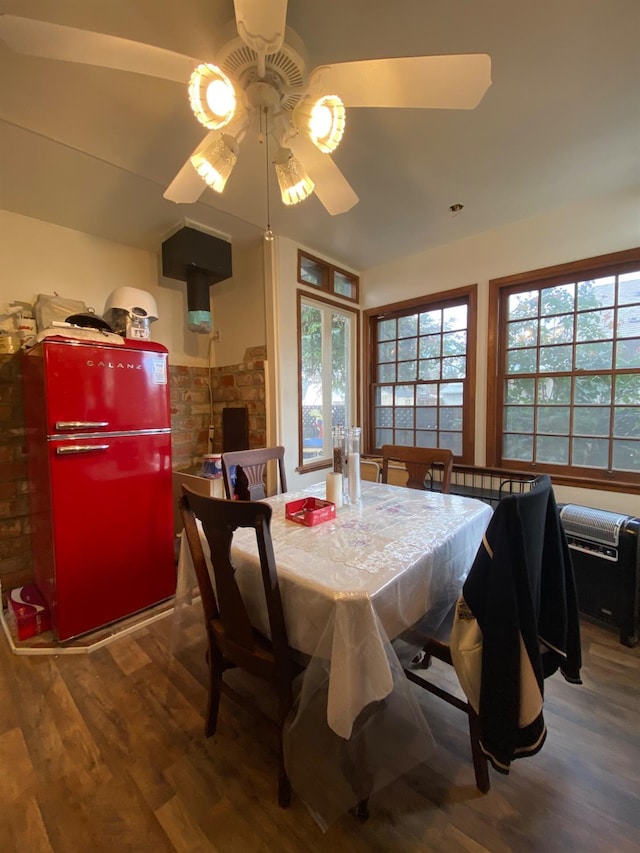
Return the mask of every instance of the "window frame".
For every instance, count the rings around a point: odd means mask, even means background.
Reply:
[[[542,462],[525,462],[503,459],[503,417],[505,401],[507,305],[509,294],[545,288],[634,271],[640,269],[640,247],[494,279],[489,281],[488,359],[487,380],[487,424],[486,453],[487,465],[499,469],[517,469],[537,473],[543,469],[553,477],[554,483],[585,488],[640,493],[640,472],[636,473],[617,469],[607,470]],[[585,375],[584,371],[575,368],[562,374],[573,377]],[[607,372],[613,376],[634,369],[619,370],[613,366]],[[573,419],[574,404],[572,399],[569,404]],[[571,344],[576,345],[575,332]],[[573,434],[570,428],[569,437]]]
[[[379,384],[376,377],[376,328],[379,321],[390,319],[440,308],[453,307],[467,302],[467,333],[466,372],[463,395],[462,454],[454,455],[454,463],[459,464],[473,465],[475,461],[475,410],[477,330],[478,315],[477,302],[477,283],[449,290],[426,294],[419,297],[366,310],[363,314],[365,372],[368,396],[365,408],[365,419],[363,432],[365,452],[374,455],[382,451],[375,443],[375,389]],[[399,382],[400,386],[413,383]]]
[[[351,343],[351,349],[353,362],[350,366],[352,388],[350,393],[353,415],[352,422],[358,424],[360,419],[360,375],[359,364],[360,342],[360,312],[357,307],[347,304],[337,302],[313,291],[296,289],[296,328],[298,363],[297,367],[298,379],[298,463],[296,471],[300,473],[306,473],[331,467],[333,463],[332,457],[323,458],[309,462],[305,462],[303,457],[304,449],[303,445],[304,433],[302,399],[303,401],[302,374],[302,356],[301,311],[303,302],[319,304],[353,316],[353,339]]]
[[[323,291],[340,299],[344,299],[357,304],[359,303],[359,276],[354,273],[339,267],[325,260],[315,256],[299,248],[297,254],[297,282],[303,285],[312,288],[316,291]],[[319,266],[323,273],[323,281],[319,285],[307,280],[303,277],[302,266],[303,258]],[[335,279],[336,273],[348,279],[354,288],[354,296],[348,296],[335,290]]]

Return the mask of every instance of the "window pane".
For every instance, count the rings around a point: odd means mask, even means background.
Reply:
[[[435,310],[421,313],[420,318],[419,330],[421,335],[436,333],[440,333],[442,329],[442,310]]]
[[[603,440],[576,438],[572,441],[572,461],[574,465],[582,467],[599,468],[604,470],[608,469],[608,440]]]
[[[610,404],[611,400],[611,380],[610,376],[593,375],[589,376],[576,377],[575,381],[574,400],[575,404]]]
[[[541,315],[549,315],[565,313],[574,310],[574,304],[575,284],[566,284],[543,289],[541,293]]]
[[[466,365],[466,359],[463,357],[455,357],[451,358],[442,359],[442,379],[462,379],[465,377]]]
[[[412,381],[417,379],[417,361],[408,361],[398,363],[397,377],[398,381],[406,382],[407,381]]]
[[[418,384],[415,389],[417,406],[431,405],[438,404],[439,388],[436,383]]]
[[[531,346],[537,342],[538,326],[538,321],[533,319],[529,320],[509,323],[507,329],[507,346],[510,348],[519,348]]]
[[[300,278],[306,283],[319,287],[327,287],[326,267],[308,257],[300,256]]]
[[[574,314],[569,315],[561,315],[541,319],[540,324],[540,344],[555,344],[568,343],[573,341],[574,329]]]
[[[355,284],[352,278],[348,277],[337,271],[334,271],[334,276],[333,280],[334,286],[333,288],[335,293],[353,299],[356,297],[356,291]]]
[[[637,337],[640,333],[640,306],[634,306],[628,307],[622,307],[618,309],[617,324],[616,333],[619,338]]]
[[[396,382],[396,362],[388,364],[383,364],[378,367],[377,378],[378,382]]]
[[[440,411],[440,425],[442,429],[451,430],[462,430],[463,414],[461,407],[442,407]]]
[[[591,308],[613,306],[615,301],[615,276],[607,276],[594,280],[583,281],[578,283],[578,309],[583,310]]]
[[[510,294],[508,298],[508,320],[521,319],[529,317],[536,317],[538,313],[538,290],[521,293]]]
[[[395,361],[396,353],[396,344],[394,340],[393,342],[379,343],[377,347],[377,358],[379,363],[386,362]]]
[[[462,451],[462,433],[446,432],[441,431],[439,434],[439,446],[443,448],[448,448],[456,455],[461,455]]]
[[[410,385],[404,385],[395,387],[395,406],[414,406],[415,402],[414,397],[414,388]]]
[[[509,432],[513,432],[532,433],[534,428],[534,411],[533,407],[527,406],[509,406],[505,408],[505,430]]]
[[[439,357],[441,354],[441,349],[442,337],[439,335],[422,336],[419,340],[419,354],[420,358],[430,358]]]
[[[576,369],[589,370],[597,370],[611,368],[612,364],[612,343],[601,342],[600,343],[580,344],[576,345]]]
[[[638,472],[640,471],[640,442],[628,441],[613,441],[613,464],[615,469]]]
[[[549,434],[568,434],[570,421],[570,408],[557,406],[552,407],[544,406],[538,407],[538,421],[537,425],[538,433]]]
[[[393,444],[394,442],[392,429],[376,429],[376,439],[375,439],[377,447],[381,447],[385,444]]]
[[[434,407],[421,407],[416,409],[416,427],[420,429],[433,430],[437,429],[437,420],[438,410]]]
[[[464,387],[462,383],[455,382],[453,383],[443,383],[440,387],[439,399],[441,404],[448,405],[463,405],[463,389]]]
[[[414,446],[414,434],[413,430],[396,430],[394,439],[395,443],[404,446]]]
[[[610,411],[609,407],[576,407],[574,414],[574,426],[573,431],[575,435],[605,436],[609,436],[610,422]]]
[[[461,330],[465,330],[467,326],[467,306],[465,305],[447,307],[442,311],[443,317],[443,328],[448,331]]]
[[[375,427],[389,427],[393,425],[393,408],[389,407],[380,407],[375,409]]]
[[[376,405],[381,406],[393,406],[393,386],[381,386],[376,389]]]
[[[416,446],[421,447],[427,447],[432,448],[437,446],[437,432],[416,431]]]
[[[401,317],[398,320],[398,337],[401,338],[417,336],[417,331],[418,315],[409,315],[411,316]]]
[[[511,460],[530,462],[533,458],[533,437],[530,435],[519,435],[505,434],[504,439],[504,458]]]
[[[539,462],[545,462],[555,464],[568,464],[569,458],[569,439],[549,436],[539,436],[536,441],[536,460]]]
[[[618,342],[616,348],[616,368],[620,369],[631,368],[637,369],[640,368],[640,337],[638,338],[627,339]]]
[[[397,357],[398,361],[412,360],[417,358],[417,341],[416,337],[398,341]]]
[[[616,377],[615,390],[615,404],[636,404],[640,397],[640,374],[633,375],[631,374],[627,374]]]
[[[576,341],[584,341],[609,340],[613,335],[613,310],[608,310],[594,311],[577,315]]]
[[[614,410],[614,435],[617,437],[629,437],[640,438],[640,407],[616,407]]]
[[[396,331],[397,327],[395,318],[381,321],[377,324],[377,341],[391,340],[396,338]]]
[[[421,380],[440,379],[441,361],[440,359],[431,359],[427,360],[421,360],[419,363],[419,379]]]
[[[535,379],[511,379],[506,381],[506,391],[505,398],[507,404],[520,404],[533,403],[535,398]]]
[[[533,349],[513,350],[507,353],[507,373],[511,374],[516,373],[531,373],[535,372],[536,366],[536,357],[537,351]]]
[[[538,394],[538,402],[542,403],[558,405],[571,403],[571,383],[572,381],[570,377],[545,377],[537,380]]]
[[[443,355],[465,355],[467,348],[467,341],[466,332],[459,331],[442,335],[442,349]]]
[[[634,303],[640,303],[640,272],[633,272],[619,276],[618,305],[624,305]]]
[[[540,348],[540,361],[539,368],[540,372],[564,372],[572,370],[573,346],[548,346]]]
[[[395,409],[394,420],[394,425],[396,429],[401,428],[405,429],[414,427],[414,409],[409,407],[399,407]]]

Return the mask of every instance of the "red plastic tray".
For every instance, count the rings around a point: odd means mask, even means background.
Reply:
[[[314,526],[318,524],[335,518],[336,514],[336,507],[334,503],[313,497],[288,502],[285,506],[285,514],[287,519],[306,526]]]

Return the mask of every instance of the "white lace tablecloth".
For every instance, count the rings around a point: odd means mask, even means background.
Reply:
[[[477,500],[403,488],[364,481],[361,502],[339,508],[335,520],[309,528],[285,519],[285,503],[304,496],[324,497],[324,484],[266,499],[273,509],[271,531],[290,646],[330,661],[330,678],[327,717],[332,730],[348,739],[354,719],[366,705],[387,695],[393,687],[384,645],[430,611],[446,610],[457,596],[493,510]],[[255,533],[251,530],[237,530],[232,551],[239,586],[254,625],[267,633],[268,620],[259,570]],[[194,572],[187,546],[183,540],[178,571],[178,596],[194,583]],[[331,621],[334,630],[325,630]]]

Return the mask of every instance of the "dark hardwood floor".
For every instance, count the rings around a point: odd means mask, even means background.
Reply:
[[[204,638],[199,619],[186,624],[179,656],[170,654],[171,616],[89,654],[48,656],[15,656],[0,635],[0,850],[6,853],[133,851],[342,851],[598,851],[638,851],[640,845],[640,650],[621,647],[615,633],[583,623],[584,685],[572,687],[557,674],[546,682],[547,743],[537,756],[514,763],[510,776],[491,773],[491,793],[481,796],[474,787],[465,715],[415,687],[439,746],[429,765],[422,765],[371,798],[369,822],[363,824],[346,814],[324,834],[297,797],[287,811],[277,807],[275,736],[223,697],[217,734],[207,741],[203,734],[205,686]]]

